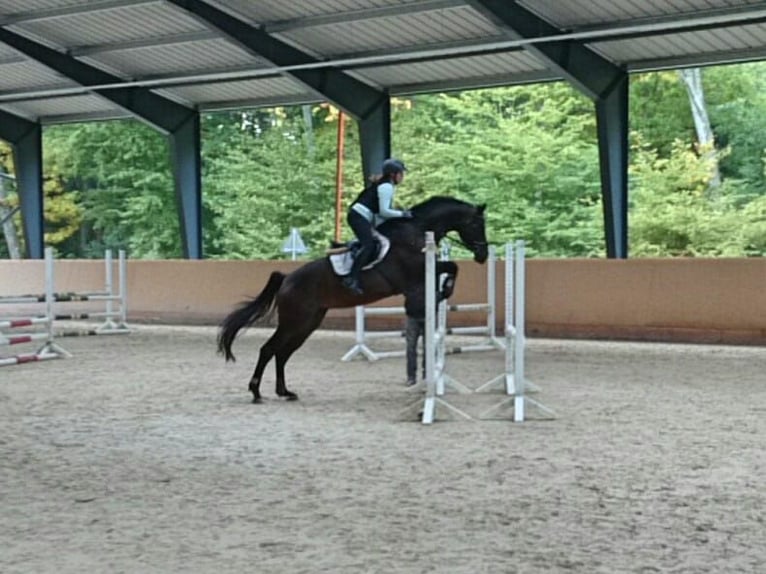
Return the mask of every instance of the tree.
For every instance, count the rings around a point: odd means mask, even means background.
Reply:
[[[686,89],[689,99],[691,111],[697,135],[698,149],[701,154],[708,159],[711,171],[709,186],[710,190],[715,190],[721,186],[721,179],[715,146],[715,142],[706,104],[702,80],[702,72],[700,68],[679,69],[679,75]]]

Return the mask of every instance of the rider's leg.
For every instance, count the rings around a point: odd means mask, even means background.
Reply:
[[[374,252],[375,246],[372,223],[367,220],[360,214],[352,210],[349,214],[348,219],[349,224],[356,235],[360,242],[360,247],[355,256],[350,273],[342,282],[345,286],[356,293],[360,295],[363,291],[359,282],[359,277],[362,267],[369,262],[369,260]]]

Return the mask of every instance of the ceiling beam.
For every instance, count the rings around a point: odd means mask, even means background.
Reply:
[[[156,47],[216,39],[220,39],[220,35],[210,30],[201,30],[197,31],[187,32],[156,37],[150,37],[107,43],[75,46],[68,49],[67,52],[73,56],[78,57],[92,56],[97,54],[117,51]]]
[[[760,61],[766,59],[766,46],[751,48],[742,50],[715,52],[704,54],[677,56],[672,56],[665,58],[635,61],[628,64],[628,70],[632,73],[638,73],[661,70],[694,67]]]
[[[258,57],[264,59],[277,66],[286,66],[310,64],[322,64],[320,60],[270,35],[260,28],[256,28],[201,0],[165,0],[189,13],[206,25],[220,32],[241,47]],[[374,111],[387,96],[383,93],[333,67],[321,69],[294,70],[286,73],[357,119],[362,119]]]
[[[547,38],[562,34],[564,31],[552,25],[513,0],[466,0],[479,12],[505,30],[512,38],[530,40],[534,42],[525,45],[525,49],[539,58],[557,74],[562,76],[591,98],[595,100],[607,95],[615,84],[626,72],[577,41],[569,40],[534,43],[535,38]]]
[[[10,143],[14,143],[22,139],[38,126],[36,123],[27,119],[4,110],[0,108],[0,138]]]
[[[476,89],[533,84],[562,80],[554,75],[551,71],[547,70],[508,74],[500,74],[489,76],[482,76],[452,80],[434,81],[405,84],[392,87],[390,91],[392,96],[405,96],[436,92],[434,91],[445,92],[469,89]]]
[[[84,87],[94,87],[91,91],[110,101],[121,108],[126,110],[166,134],[173,132],[188,119],[193,110],[166,99],[142,87],[126,87],[104,90],[94,88],[100,85],[122,83],[122,79],[79,61],[71,57],[46,46],[37,43],[4,28],[0,26],[0,41],[10,46],[28,57]]]

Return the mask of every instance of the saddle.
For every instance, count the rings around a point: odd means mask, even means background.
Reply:
[[[357,239],[346,243],[337,242],[333,241],[330,248],[327,252],[333,270],[338,276],[342,277],[347,276],[350,272],[354,259],[360,248],[360,243]],[[372,256],[371,261],[362,268],[364,270],[370,269],[379,263],[389,251],[390,245],[389,239],[374,230],[373,233],[375,240],[376,249]]]

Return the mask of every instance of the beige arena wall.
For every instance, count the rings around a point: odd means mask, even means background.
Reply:
[[[527,332],[529,336],[604,338],[755,344],[766,344],[766,259],[641,259],[619,260],[583,259],[532,259],[527,262]],[[240,300],[258,294],[272,270],[291,271],[297,263],[266,261],[198,261],[176,260],[148,261],[128,261],[128,296],[129,320],[136,322],[159,322],[201,324],[215,324]],[[103,262],[95,260],[58,260],[55,265],[56,292],[101,290],[104,280]],[[6,261],[0,261],[0,296],[43,292],[44,267],[41,261]],[[453,303],[485,301],[486,267],[462,260]],[[326,328],[353,328],[353,310],[332,310],[322,325]],[[500,261],[497,271],[498,329],[503,323],[503,265]],[[450,324],[477,324],[484,319],[477,313],[453,313]],[[370,320],[371,328],[387,328],[402,321],[390,318]],[[382,305],[401,304],[401,297],[378,303]],[[0,306],[0,316],[9,314],[7,306]]]

